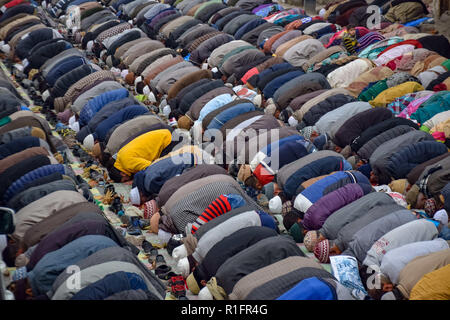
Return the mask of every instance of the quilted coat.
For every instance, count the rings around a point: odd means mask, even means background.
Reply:
[[[361,146],[357,153],[362,159],[369,159],[374,151],[381,145],[386,142],[390,140],[400,136],[406,133],[414,130],[414,128],[407,125],[399,125],[379,134],[371,139]]]
[[[321,117],[329,112],[338,108],[348,103],[356,101],[351,95],[338,94],[328,98],[312,107],[305,113],[302,119],[303,123],[307,126],[313,126]]]
[[[392,128],[399,126],[403,126],[403,125],[411,127],[417,130],[420,129],[418,125],[412,121],[407,119],[397,117],[395,118],[391,118],[387,120],[378,123],[368,128],[362,132],[360,136],[356,137],[350,145],[353,151],[357,152],[364,144],[373,138],[387,131]]]
[[[292,197],[298,193],[299,186],[304,182],[312,178],[331,173],[335,171],[340,171],[349,170],[351,167],[349,163],[344,159],[340,157],[330,156],[326,156],[328,157],[321,158],[307,164],[296,171],[287,179],[283,186],[283,190],[288,197]]]
[[[371,191],[371,185],[354,183],[352,184],[348,184],[343,187],[336,190],[325,195],[312,205],[305,214],[302,223],[306,230],[316,230],[320,229],[327,218],[337,210],[358,199]]]
[[[308,187],[295,197],[294,206],[296,209],[302,212],[306,212],[309,208],[323,196],[341,187],[345,184],[354,183],[365,183],[371,185],[367,178],[359,172],[339,171],[316,182]]]
[[[51,164],[49,165],[43,166],[27,173],[13,183],[9,187],[6,191],[3,196],[3,200],[6,202],[10,200],[13,196],[19,193],[24,190],[25,185],[37,179],[51,174],[55,172],[58,172],[62,174],[66,174],[67,169],[64,165],[60,164]]]
[[[398,179],[405,178],[412,169],[419,164],[448,152],[447,147],[442,143],[434,141],[423,141],[411,144],[404,147],[391,155],[386,165],[387,171],[391,174],[394,179]]]
[[[355,138],[359,136],[363,131],[372,126],[378,123],[393,117],[392,112],[386,109],[382,108],[374,108],[357,114],[347,120],[337,131],[333,139],[333,142],[340,147],[344,147],[351,144]]]
[[[105,92],[100,95],[93,98],[93,99],[89,100],[85,107],[80,111],[80,115],[79,119],[80,127],[86,125],[93,116],[104,106],[110,102],[122,99],[128,97],[129,93],[127,89],[123,88],[122,89],[118,89],[110,91]]]

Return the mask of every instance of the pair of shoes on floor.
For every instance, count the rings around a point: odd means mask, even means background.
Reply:
[[[89,174],[91,179],[98,181],[103,180],[104,177],[102,172],[100,172],[91,168],[90,169]],[[91,158],[86,162],[92,161],[92,158],[88,157]]]
[[[162,255],[158,254],[155,258],[155,264],[156,268],[154,270],[159,279],[164,280],[168,280],[172,278],[177,276],[177,274],[173,272],[171,267],[167,265],[165,259]]]
[[[94,197],[91,191],[90,192],[90,187],[88,183],[79,175],[76,175],[76,181],[78,188],[82,190],[83,191],[83,195],[89,202],[93,202],[94,201]]]
[[[186,296],[186,285],[184,280],[182,276],[178,275],[170,278],[168,284],[171,288],[171,294],[180,300],[188,300]]]
[[[127,233],[125,228],[119,227],[117,227],[115,228],[117,232],[125,238],[126,234]]]
[[[151,243],[146,240],[144,242],[143,240],[142,247],[143,251],[148,255],[149,255],[148,262],[153,266],[156,268],[156,259],[159,255],[160,256],[157,248],[152,245]],[[160,265],[161,263],[165,263],[164,257],[162,256],[161,255],[162,259],[160,258]]]
[[[104,191],[105,195],[109,190],[113,196],[114,195],[116,194],[115,188],[113,184],[107,184],[104,189]]]
[[[120,216],[124,215],[123,205],[122,205],[120,197],[116,195],[116,196],[113,200],[112,204],[110,206],[110,210],[116,214]],[[128,221],[128,223],[125,223],[129,226],[132,225],[132,221]],[[129,218],[133,218],[135,217],[131,217]]]
[[[133,235],[140,235],[142,234],[139,226],[139,217],[135,216],[131,216],[130,218],[130,222],[128,225],[127,230],[128,234]],[[118,197],[117,196],[114,200],[118,199]]]
[[[93,159],[92,158],[79,144],[74,144],[72,147],[72,152],[74,156],[79,158],[81,162],[87,162]],[[103,177],[102,178],[103,180]]]
[[[148,230],[150,227],[150,219],[139,219],[139,227],[143,230]]]
[[[172,257],[172,253],[175,248],[183,244],[182,240],[183,236],[180,234],[178,235],[173,235],[169,240],[167,244],[166,248],[170,256],[171,255]]]

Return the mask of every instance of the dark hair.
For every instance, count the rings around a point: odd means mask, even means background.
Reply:
[[[286,196],[287,195],[283,192],[279,192],[281,193],[278,193],[278,195],[280,198],[282,202],[283,203],[289,200]]]
[[[178,121],[181,116],[183,116],[183,114],[177,109],[172,111],[171,111],[168,118],[169,118],[169,119],[174,117]]]
[[[292,207],[290,212],[291,212],[301,219],[305,218],[304,217],[304,212],[298,210],[293,207]]]
[[[253,175],[252,175],[249,177],[244,181],[245,185],[246,185],[255,189],[259,189],[257,187],[258,179]]]
[[[218,72],[213,73],[213,79],[218,80],[216,79],[221,79],[222,77],[222,73],[220,71],[216,71]]]
[[[142,94],[143,94],[143,88],[145,87],[145,83],[142,81],[140,82],[136,85],[136,89],[137,93]]]
[[[287,230],[288,230],[296,223],[297,223],[299,216],[291,211],[290,210],[283,218],[283,224],[286,229]]]
[[[120,183],[122,179],[121,171],[119,170],[113,166],[111,166],[108,170],[109,175],[111,179],[115,181],[116,183]]]
[[[100,59],[100,54],[102,50],[102,45],[97,42],[96,41],[92,47],[92,51],[98,59],[99,57]]]
[[[3,250],[2,254],[2,258],[5,263],[8,267],[14,267],[15,265],[15,258],[17,253],[19,249],[19,247],[18,243],[10,243],[8,240],[8,244],[7,247]]]
[[[160,157],[164,157],[165,156],[171,152],[172,152],[173,148],[180,142],[176,141],[171,141],[171,143],[163,149],[160,155]]]
[[[403,295],[400,290],[396,287],[394,287],[392,291],[392,293],[393,293],[396,300],[407,300],[407,298],[403,296]]]
[[[103,166],[108,167],[107,165],[111,158],[111,154],[107,152],[101,152],[99,159],[100,162]]]
[[[236,177],[237,177],[239,170],[239,165],[234,162],[228,165],[228,172],[231,176]]]
[[[112,156],[108,158],[105,162],[105,166],[108,170],[112,167],[113,167],[114,164],[116,160],[115,160]]]

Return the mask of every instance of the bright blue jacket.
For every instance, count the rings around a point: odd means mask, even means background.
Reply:
[[[302,136],[294,135],[280,140],[279,145],[272,148],[268,148],[266,153],[267,157],[263,161],[265,166],[269,166],[275,173],[284,166],[309,154],[318,151],[314,144],[304,139]],[[290,137],[292,139],[285,140]]]
[[[255,105],[249,101],[250,102],[240,103],[221,112],[215,116],[208,126],[207,129],[219,129],[228,121],[242,114],[255,110]]]
[[[194,166],[195,162],[194,155],[190,153],[185,153],[175,156],[179,157],[175,163],[173,158],[171,157],[161,160],[152,164],[145,169],[135,174],[133,185],[138,187],[138,189],[148,195],[158,194],[165,182],[173,177],[181,174],[186,169]]]
[[[103,300],[110,296],[119,292],[131,290],[137,290],[141,289],[144,291],[148,291],[147,286],[143,278],[139,275],[135,273],[132,273],[120,271],[108,275],[84,288],[72,297],[71,300]]]
[[[72,70],[82,65],[87,64],[87,62],[83,57],[77,56],[69,56],[63,60],[50,70],[46,77],[46,80],[50,87],[53,87],[58,79]]]
[[[272,80],[264,87],[263,94],[265,99],[267,99],[272,98],[277,89],[281,87],[284,84],[291,80],[304,74],[304,72],[299,70],[295,71],[292,71],[284,74]]]
[[[301,281],[295,286],[281,296],[276,299],[278,300],[337,300],[337,296],[336,291],[332,285],[326,281],[322,279],[315,277],[311,277],[313,278],[308,278]]]
[[[115,113],[100,123],[95,130],[94,134],[94,138],[100,141],[104,141],[104,140],[110,129],[116,125],[141,115],[145,114],[149,112],[147,108],[143,106],[139,105],[131,105],[133,106],[128,106]]]
[[[107,104],[112,101],[120,100],[129,96],[129,91],[125,88],[121,88],[119,89],[113,90],[102,93],[101,95],[97,96],[90,100],[88,102],[83,108],[80,113],[79,122],[80,128],[86,125],[89,121],[101,108]]]
[[[95,235],[87,235],[74,240],[61,248],[45,255],[28,274],[28,278],[34,295],[39,295],[44,294],[50,290],[57,277],[69,266],[75,264],[98,251],[110,247],[118,246],[113,240],[105,236]]]
[[[316,202],[322,197],[327,194],[333,192],[333,191],[350,183],[361,183],[370,186],[368,178],[358,171],[339,171],[320,180],[305,189],[300,193],[296,197],[294,203],[294,207],[298,210],[305,212],[310,206]]]
[[[52,164],[50,165],[43,166],[32,171],[24,175],[13,183],[9,187],[3,196],[3,201],[6,202],[10,200],[14,195],[18,194],[23,191],[24,186],[29,183],[36,179],[58,172],[65,175],[65,166],[61,164]]]
[[[293,197],[299,190],[299,186],[304,182],[312,178],[328,174],[334,171],[343,171],[352,169],[351,165],[344,159],[340,157],[329,156],[329,157],[322,158],[314,161],[306,165],[298,170],[289,177],[283,187],[284,191],[288,197]],[[334,177],[340,178],[347,176],[343,173]]]

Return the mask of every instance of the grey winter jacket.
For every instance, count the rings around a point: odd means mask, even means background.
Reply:
[[[365,215],[368,211],[377,206],[395,204],[395,201],[387,194],[378,192],[374,192],[366,195],[336,211],[326,220],[319,232],[321,234],[327,239],[336,239],[340,230],[348,224]]]
[[[338,246],[341,251],[343,251],[346,249],[354,234],[358,232],[358,231],[372,222],[392,213],[403,209],[405,208],[397,204],[388,204],[374,207],[365,214],[352,222],[348,224],[339,231],[335,244]]]
[[[149,291],[164,300],[165,294],[165,287],[161,281],[145,266],[140,261],[136,256],[126,249],[119,247],[110,247],[96,252],[96,253],[78,262],[77,265],[82,272],[88,268],[97,266],[109,262],[113,264],[119,265],[120,262],[135,266],[134,270],[138,272],[146,281]],[[65,283],[71,274],[65,273],[66,272],[60,274],[53,284],[52,289],[46,294],[50,297],[56,298],[60,296],[66,296],[66,292],[62,292],[66,286]],[[58,290],[61,295],[54,297],[54,295]]]
[[[402,269],[411,261],[417,257],[428,255],[432,253],[448,249],[449,245],[447,241],[441,238],[433,239],[435,240],[415,242],[399,247],[388,252],[383,258],[380,268],[381,273],[385,275],[390,279],[392,283],[397,284],[398,282],[398,277]]]
[[[76,187],[73,181],[66,179],[55,181],[45,184],[30,188],[16,195],[9,201],[7,205],[11,208],[15,210],[16,212],[34,201],[43,197],[53,192],[60,190],[68,190],[77,191]]]
[[[346,250],[341,254],[348,254],[354,256],[359,262],[363,261],[367,254],[367,252],[378,239],[383,235],[399,226],[400,226],[409,222],[417,220],[410,210],[402,209],[372,222],[355,233],[350,241]]]
[[[334,136],[334,132],[348,119],[354,115],[365,110],[370,110],[371,106],[368,102],[359,101],[355,102],[351,102],[344,105],[323,115],[316,123],[315,126],[320,134],[328,133],[331,138],[335,137]]]
[[[367,254],[363,262],[364,265],[369,266],[380,266],[383,258],[387,252],[394,249],[413,242],[433,240],[438,236],[438,230],[434,223],[425,219],[416,219],[416,220],[409,222],[390,231],[377,240],[367,252]]]

